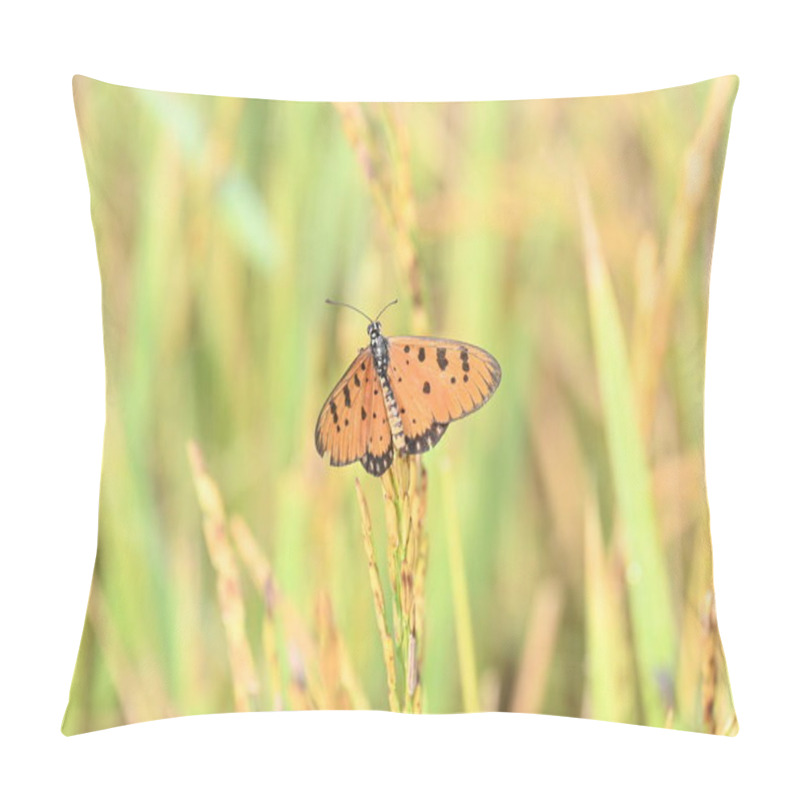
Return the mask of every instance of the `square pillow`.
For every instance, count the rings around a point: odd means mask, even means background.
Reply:
[[[87,616],[63,727],[66,735],[170,716],[275,709],[384,709],[411,713],[501,710],[553,714],[731,735],[738,729],[715,613],[703,443],[704,365],[711,253],[736,77],[628,96],[507,102],[374,104],[290,102],[173,94],[119,87],[76,75],[73,91],[88,177],[102,286],[107,398],[97,557]]]

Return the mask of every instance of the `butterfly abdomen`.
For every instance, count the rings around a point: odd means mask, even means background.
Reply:
[[[372,331],[370,344],[375,367],[380,383],[384,402],[392,436],[393,446],[397,452],[406,452],[406,441],[403,428],[394,393],[388,379],[389,355],[387,339],[379,334],[379,326],[373,335]]]

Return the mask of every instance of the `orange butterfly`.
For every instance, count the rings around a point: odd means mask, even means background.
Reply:
[[[501,381],[501,367],[487,351],[459,341],[424,337],[383,337],[379,317],[395,300],[385,306],[374,321],[356,307],[327,300],[329,304],[349,307],[368,319],[369,347],[362,348],[323,406],[316,425],[315,441],[318,454],[330,453],[330,464],[341,466],[360,460],[367,472],[379,477],[390,467],[395,451],[401,455],[422,453],[430,449],[441,439],[450,422],[472,413],[486,403]]]

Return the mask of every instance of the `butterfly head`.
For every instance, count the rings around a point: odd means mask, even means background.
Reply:
[[[382,342],[383,338],[381,334],[381,326],[379,319],[385,310],[398,302],[396,299],[386,304],[381,310],[374,321],[359,309],[346,303],[326,299],[326,303],[333,305],[340,305],[352,309],[369,320],[369,324],[367,328],[367,333],[370,339],[370,344],[374,351],[376,347]],[[385,350],[385,343],[382,348]]]

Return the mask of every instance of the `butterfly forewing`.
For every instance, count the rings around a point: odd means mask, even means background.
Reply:
[[[315,434],[316,449],[321,456],[329,452],[331,465],[340,466],[362,459],[368,452],[383,454],[387,443],[391,442],[390,431],[370,348],[363,348],[325,402],[318,418]],[[370,437],[376,441],[371,446]]]
[[[330,453],[331,465],[340,466],[357,461],[365,453],[368,428],[363,423],[372,410],[373,389],[380,389],[372,362],[372,355],[369,348],[363,348],[340,380],[336,385],[320,411],[314,438],[319,455]]]
[[[427,451],[440,439],[449,423],[477,410],[489,399],[500,383],[501,370],[497,361],[485,350],[463,342],[423,337],[389,337],[389,379],[396,398],[409,452],[416,453]]]

